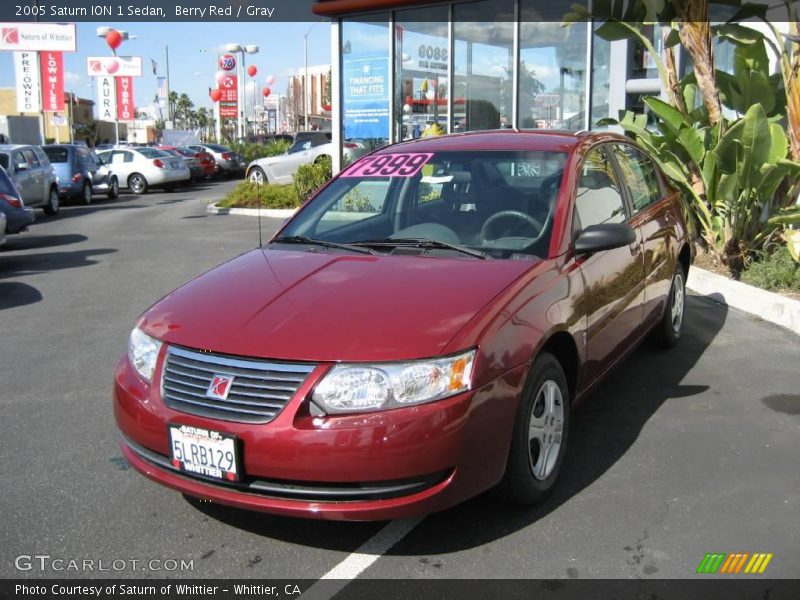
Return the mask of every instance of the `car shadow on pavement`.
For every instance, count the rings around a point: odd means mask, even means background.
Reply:
[[[603,476],[632,446],[649,420],[665,402],[682,400],[707,391],[708,385],[682,385],[681,381],[690,372],[725,324],[728,308],[704,297],[688,296],[686,318],[683,337],[678,347],[665,352],[646,341],[586,399],[572,415],[568,447],[560,478],[551,496],[541,505],[531,508],[515,508],[496,499],[488,492],[445,511],[430,515],[405,538],[389,551],[388,555],[425,555],[455,552],[480,546],[511,534],[528,526],[549,514]],[[206,514],[231,526],[257,534],[296,544],[341,550],[345,539],[352,538],[351,529],[368,530],[365,524],[332,523],[285,518],[242,511],[215,504],[191,501],[193,505]]]
[[[65,251],[59,252],[3,256],[0,262],[0,279],[6,279],[12,277],[20,277],[47,272],[93,265],[98,262],[93,257],[109,254],[117,252],[114,248],[101,248],[99,249],[89,249],[77,251]]]
[[[34,287],[24,283],[18,282],[0,282],[0,310],[37,303],[43,299],[42,294]]]
[[[13,251],[28,250],[42,248],[68,245],[82,242],[88,240],[87,236],[79,234],[39,235],[32,232],[28,232],[22,235],[10,238],[9,241],[0,251]]]

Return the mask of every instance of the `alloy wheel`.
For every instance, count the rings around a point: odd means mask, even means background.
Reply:
[[[680,332],[683,318],[685,301],[685,295],[683,277],[681,273],[677,273],[673,279],[672,302],[670,307],[671,319],[673,330],[676,334]]]
[[[551,475],[557,463],[561,448],[564,425],[564,402],[560,387],[556,381],[549,379],[543,382],[536,394],[531,411],[528,433],[529,458],[530,466],[534,476],[538,480],[544,480]]]

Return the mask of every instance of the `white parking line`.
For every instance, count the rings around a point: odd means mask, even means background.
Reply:
[[[305,600],[327,599],[332,597],[347,585],[349,581],[356,578],[416,527],[422,521],[424,517],[392,521],[365,542],[357,549],[329,571],[316,583],[303,593]]]

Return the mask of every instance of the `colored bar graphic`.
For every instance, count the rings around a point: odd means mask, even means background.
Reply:
[[[697,568],[696,573],[701,574],[741,574],[744,567],[743,574],[763,574],[772,558],[773,553],[753,553],[755,554],[737,552],[739,553],[707,553]]]
[[[726,556],[726,553],[707,553],[697,569],[697,573],[711,574],[716,573]]]

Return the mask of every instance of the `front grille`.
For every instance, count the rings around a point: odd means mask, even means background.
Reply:
[[[161,383],[162,398],[167,406],[179,411],[196,415],[232,421],[252,423],[265,423],[273,419],[285,406],[316,366],[312,364],[274,362],[238,358],[210,353],[204,353],[170,345],[167,351]],[[212,398],[207,394],[215,375],[230,376],[233,380],[225,399]]]

